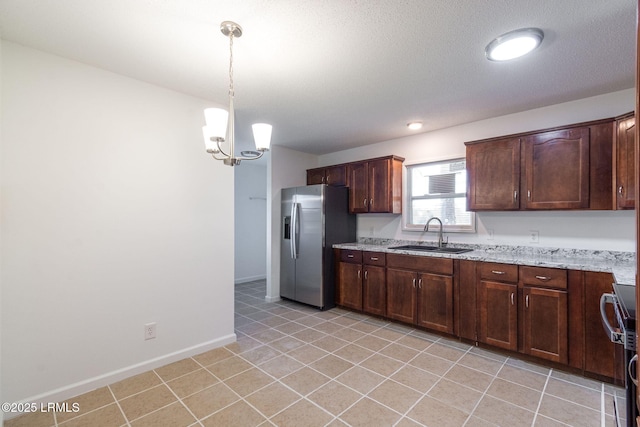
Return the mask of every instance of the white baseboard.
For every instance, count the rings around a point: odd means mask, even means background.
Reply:
[[[259,275],[255,276],[251,276],[240,278],[236,278],[233,283],[237,284],[246,283],[259,280],[266,280],[266,275]]]
[[[143,373],[156,368],[217,348],[233,343],[237,340],[236,334],[235,333],[207,342],[203,343],[133,365],[91,378],[66,386],[34,396],[33,396],[16,403],[36,403],[37,405],[64,401],[104,386],[109,385],[132,376]],[[21,415],[21,413],[4,413],[5,420]]]
[[[265,301],[268,302],[276,302],[281,300],[281,298],[279,296],[275,297],[271,297],[267,295],[266,297],[265,295]]]

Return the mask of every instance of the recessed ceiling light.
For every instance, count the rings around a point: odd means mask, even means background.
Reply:
[[[544,37],[544,33],[539,28],[523,28],[506,33],[498,37],[488,44],[485,50],[485,54],[488,59],[494,61],[504,61],[517,58],[530,52],[540,45]]]
[[[412,121],[414,122],[409,122],[407,125],[408,128],[412,130],[417,130],[422,128],[423,124],[421,121]]]

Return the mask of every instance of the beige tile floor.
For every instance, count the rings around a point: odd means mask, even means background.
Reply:
[[[265,303],[265,282],[236,285],[235,316],[236,343],[164,366],[69,400],[80,404],[80,413],[47,413],[26,415],[5,422],[5,427],[146,426],[288,426],[301,427],[324,426],[425,426],[436,427],[459,426],[475,427],[494,426],[614,426],[613,395],[623,395],[623,389],[528,363],[435,335],[339,309],[321,311],[290,302]]]

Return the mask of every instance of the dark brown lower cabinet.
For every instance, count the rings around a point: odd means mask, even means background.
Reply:
[[[341,250],[336,252],[336,256],[342,260],[338,263],[337,282],[337,295],[336,304],[340,306],[379,316],[386,316],[386,294],[385,253],[364,251]]]
[[[584,343],[584,368],[585,372],[612,379],[618,384],[624,384],[625,370],[624,361],[623,346],[612,343],[608,338],[603,328],[600,313],[600,298],[603,293],[612,293],[613,276],[609,273],[582,272],[584,283],[584,332],[585,338]],[[609,303],[606,307],[606,313],[611,325],[615,325],[613,307]]]
[[[452,276],[423,273],[418,275],[417,317],[416,322],[419,326],[446,333],[453,334],[454,330],[453,301],[453,280]]]
[[[518,289],[516,284],[503,283],[492,281],[481,280],[478,285],[478,304],[479,320],[478,341],[504,349],[516,351],[518,348],[518,331],[517,327],[518,313],[517,299]]]
[[[602,273],[539,267],[415,256],[377,252],[337,250],[335,255],[340,258],[337,275],[337,302],[340,306],[472,340],[493,347],[517,352],[561,364],[583,371],[585,375],[620,384],[624,382],[624,368],[622,346],[615,345],[608,340],[601,323],[599,302],[601,294],[612,291],[613,276],[609,273]],[[612,309],[607,305],[609,320],[614,323]]]
[[[357,310],[362,310],[362,265],[353,263],[343,262],[338,262],[338,280],[337,305]]]
[[[417,325],[434,330],[450,334],[454,334],[453,292],[454,288],[453,271],[453,260],[404,255],[393,255],[387,254],[387,317],[400,321]]]
[[[565,364],[568,364],[567,299],[567,292],[563,290],[529,287],[524,287],[523,292],[524,305],[523,310],[523,331],[523,352],[533,356]]]
[[[519,286],[522,295],[519,322],[521,326],[520,332],[519,347],[520,352],[551,361],[568,364],[568,311],[567,270],[561,269],[526,266],[519,266]]]
[[[387,268],[386,276],[387,288],[387,317],[406,323],[414,323],[416,318],[417,292],[417,274],[412,271]]]
[[[385,268],[380,266],[366,265],[364,265],[364,270],[362,298],[362,310],[367,313],[379,316],[386,316],[386,287]]]

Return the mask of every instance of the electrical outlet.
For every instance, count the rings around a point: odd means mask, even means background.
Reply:
[[[539,231],[535,230],[530,230],[529,233],[529,242],[532,243],[539,243]]]
[[[492,229],[487,229],[487,240],[494,240],[494,230]]]
[[[153,323],[148,323],[144,325],[144,339],[146,340],[155,339],[156,337],[156,322],[151,322]]]

